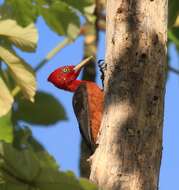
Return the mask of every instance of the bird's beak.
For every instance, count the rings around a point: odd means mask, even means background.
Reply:
[[[89,63],[89,61],[94,57],[92,56],[89,57],[85,59],[77,65],[74,67],[74,70],[77,72],[78,71],[84,66]]]

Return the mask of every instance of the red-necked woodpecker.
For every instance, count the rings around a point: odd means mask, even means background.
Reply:
[[[76,66],[72,66],[74,65],[60,67],[58,68],[49,75],[48,80],[49,81],[54,84],[57,88],[72,92],[74,92],[73,101],[73,105],[74,111],[78,121],[81,134],[89,148],[93,151],[94,151],[96,144],[102,117],[103,108],[104,94],[102,90],[98,87],[96,83],[90,81],[78,80],[77,79],[83,66],[85,66],[91,58],[92,57],[89,57]]]

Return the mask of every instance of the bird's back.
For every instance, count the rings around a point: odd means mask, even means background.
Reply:
[[[102,116],[103,111],[104,95],[103,91],[95,84],[97,83],[90,82],[86,82],[82,84],[81,84],[74,94],[73,99],[73,108],[79,124],[80,131],[84,139],[89,147],[93,150],[95,149],[98,134],[100,127]]]

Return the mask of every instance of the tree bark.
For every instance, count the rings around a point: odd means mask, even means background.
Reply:
[[[92,162],[90,179],[99,185],[102,189],[109,190],[154,190],[158,189],[159,174],[162,150],[162,136],[165,86],[166,60],[167,24],[167,0],[107,0],[107,23],[106,46],[104,91],[105,95],[104,111],[99,138],[99,145],[92,158]]]

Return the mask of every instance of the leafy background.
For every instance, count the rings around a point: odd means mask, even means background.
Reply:
[[[0,150],[0,184],[0,189],[6,188],[5,183],[9,189],[27,189],[28,187],[41,189],[58,188],[72,189],[70,187],[85,188],[90,185],[85,181],[79,181],[74,177],[72,173],[60,173],[57,164],[60,165],[60,170],[72,170],[79,176],[79,170],[78,166],[80,137],[77,123],[72,109],[71,102],[72,94],[57,89],[47,82],[47,78],[50,72],[61,65],[72,64],[76,64],[81,61],[83,54],[83,36],[79,37],[74,43],[68,46],[52,59],[46,56],[54,47],[64,40],[64,35],[73,39],[78,35],[79,29],[79,24],[84,22],[84,18],[75,11],[79,10],[83,14],[85,13],[87,19],[93,22],[94,18],[90,13],[93,8],[90,1],[80,0],[78,4],[71,0],[66,1],[44,0],[6,0],[6,4],[1,7],[1,12],[3,19],[8,18],[16,19],[19,25],[26,26],[32,21],[35,21],[38,29],[39,37],[38,45],[35,53],[28,53],[15,48],[16,53],[22,57],[33,68],[40,68],[36,75],[38,92],[35,98],[35,106],[29,101],[22,98],[22,94],[17,95],[15,100],[18,104],[14,105],[14,112],[10,112],[0,120],[0,138],[6,140],[6,143],[1,143]],[[179,60],[178,54],[179,42],[179,34],[177,17],[179,8],[179,3],[175,0],[170,0],[169,5],[170,20],[169,21],[169,73],[167,83],[165,110],[164,147],[161,172],[160,187],[161,190],[176,189],[177,185],[177,172],[179,168],[179,143],[178,136],[179,130],[177,126],[179,122],[178,117],[178,97],[179,93],[177,72]],[[98,58],[100,59],[104,57],[104,33],[101,32],[99,41]],[[9,76],[9,72],[7,72],[9,88],[16,94],[19,90],[15,87],[14,80]],[[12,135],[12,124],[15,129],[15,135]],[[45,180],[49,181],[49,186],[44,186]],[[7,143],[14,139],[13,146]],[[47,153],[45,149],[55,158],[57,162]],[[55,184],[61,180],[66,183]],[[38,173],[38,168],[42,171],[40,175]],[[98,75],[97,82],[101,85]],[[37,67],[40,62],[43,67]],[[72,184],[68,184],[67,181],[72,181]],[[3,65],[3,71],[7,68]],[[9,168],[10,165],[17,168]],[[82,7],[88,6],[87,10]],[[48,64],[44,63],[49,59]],[[6,44],[9,49],[10,44]],[[48,178],[51,173],[52,178]],[[89,189],[95,189],[94,186]],[[19,14],[24,16],[19,17]],[[8,6],[9,14],[7,11]],[[46,148],[44,149],[41,144]],[[12,99],[8,101],[12,102]]]
[[[51,94],[40,90],[36,91],[37,87],[36,76],[35,72],[39,71],[52,56],[64,46],[71,42],[79,35],[80,29],[80,17],[85,17],[82,15],[87,15],[86,18],[92,19],[94,8],[92,1],[83,1],[82,6],[71,1],[56,1],[40,0],[36,1],[30,0],[7,0],[1,3],[0,10],[1,17],[0,24],[0,90],[0,142],[0,189],[7,189],[11,190],[22,189],[24,190],[29,189],[35,190],[46,189],[77,189],[82,190],[89,189],[98,189],[85,178],[78,178],[70,171],[65,172],[59,171],[60,167],[55,160],[33,136],[30,127],[37,125],[47,127],[60,121],[67,121],[67,116],[66,112],[60,101]],[[42,18],[45,26],[49,26],[51,30],[61,36],[67,36],[64,41],[59,43],[57,48],[49,53],[45,58],[33,62],[38,65],[29,64],[33,55],[36,57],[38,55],[25,53],[26,52],[35,52],[39,35],[35,25],[32,23]],[[47,42],[50,41],[48,35]],[[44,79],[47,84],[46,80],[48,75]]]

